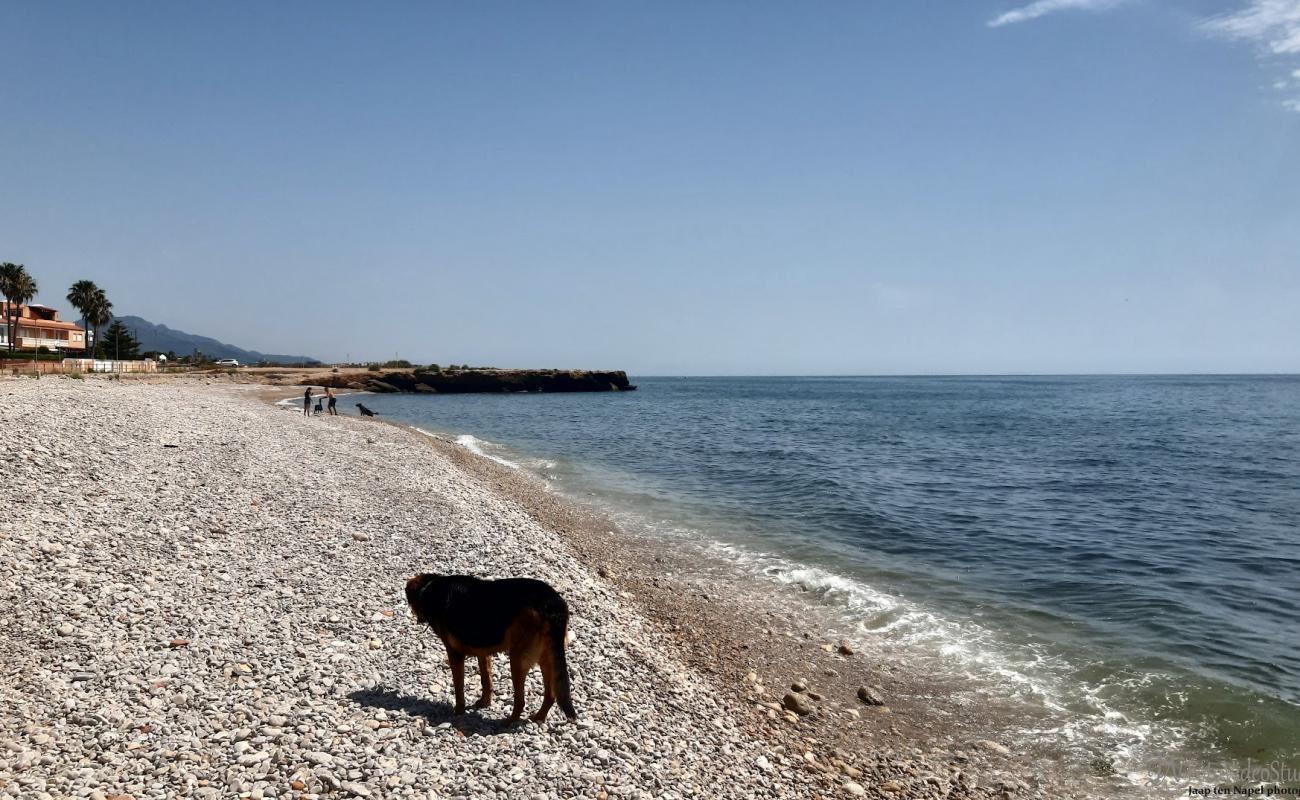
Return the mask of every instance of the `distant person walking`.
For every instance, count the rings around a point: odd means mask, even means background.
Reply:
[[[336,404],[337,399],[331,387],[326,387],[325,391],[326,391],[328,410],[328,415],[337,415]]]
[[[312,394],[312,389],[309,385],[304,393],[303,408],[303,412],[304,416],[311,416]]]

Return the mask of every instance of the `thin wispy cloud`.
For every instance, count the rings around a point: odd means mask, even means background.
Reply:
[[[1203,28],[1214,33],[1232,38],[1253,41],[1263,46],[1273,53],[1281,55],[1300,55],[1300,0],[1252,0],[1251,4],[1238,11],[1210,18],[1202,23]]]
[[[1300,0],[1252,0],[1247,6],[1236,11],[1209,18],[1201,23],[1203,30],[1215,35],[1250,42],[1267,52],[1284,59],[1300,57]],[[1287,77],[1274,81],[1274,89],[1293,92],[1293,96],[1283,101],[1284,107],[1300,113],[1300,69],[1293,69]]]
[[[1033,20],[1059,11],[1072,10],[1103,10],[1119,4],[1125,0],[1036,0],[1027,5],[999,15],[988,22],[989,27],[996,27]]]

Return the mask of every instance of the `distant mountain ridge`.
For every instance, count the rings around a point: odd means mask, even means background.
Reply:
[[[139,339],[141,352],[156,351],[164,353],[173,352],[178,356],[192,355],[196,349],[212,359],[235,358],[243,364],[250,364],[262,361],[290,364],[320,364],[319,360],[310,357],[297,355],[269,354],[241,348],[221,342],[212,338],[188,333],[157,324],[136,316],[118,316],[119,320]]]

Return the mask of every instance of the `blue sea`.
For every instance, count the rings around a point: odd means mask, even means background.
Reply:
[[[1300,767],[1300,378],[1292,376],[1113,377],[638,378],[638,392],[609,394],[379,395],[365,401],[380,414],[438,433],[509,465],[536,471],[557,491],[600,504],[638,535],[704,543],[774,587],[797,584],[858,635],[913,654],[915,668],[981,679],[1016,701],[1039,705],[1055,723],[1025,735],[1058,738],[1082,759],[1107,761],[1122,775],[1140,776],[1189,756],[1214,776],[1247,763]]]

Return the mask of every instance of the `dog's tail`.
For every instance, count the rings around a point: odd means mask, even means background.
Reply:
[[[572,702],[570,680],[565,651],[565,646],[567,637],[568,609],[562,598],[555,597],[558,602],[548,604],[543,610],[543,615],[548,624],[549,654],[552,660],[551,671],[553,685],[549,687],[556,702],[565,715],[571,720],[576,718],[577,714]]]

